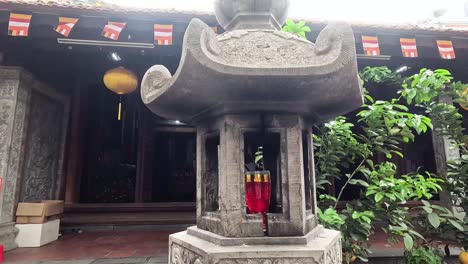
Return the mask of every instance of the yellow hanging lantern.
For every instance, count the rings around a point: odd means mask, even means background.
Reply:
[[[106,87],[110,90],[119,95],[129,94],[136,90],[138,84],[138,80],[137,76],[133,72],[122,67],[120,67],[109,70],[104,74],[103,81]],[[122,112],[121,96],[119,100],[118,116],[118,120],[121,120],[121,110]]]
[[[468,88],[467,86],[461,94],[461,97],[467,99],[466,101],[460,103],[460,105],[463,109],[468,110]]]

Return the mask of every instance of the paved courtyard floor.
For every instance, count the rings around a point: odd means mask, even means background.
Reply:
[[[19,248],[5,253],[5,263],[10,264],[118,264],[144,264],[167,263],[168,245],[168,236],[173,233],[181,231],[187,228],[182,226],[180,229],[148,231],[114,231],[84,232],[81,234],[65,234],[58,240],[42,247],[38,248]]]
[[[4,263],[25,264],[167,264],[168,262],[167,257],[135,257],[133,258],[116,258],[108,259],[110,258],[100,259],[92,259],[70,260],[63,260],[55,261],[51,260],[35,261],[16,261],[10,262],[8,261]]]
[[[4,263],[9,264],[163,264],[167,264],[168,244],[168,236],[173,233],[185,230],[187,226],[173,226],[169,229],[151,230],[141,230],[141,228],[131,231],[120,231],[116,230],[108,231],[83,232],[82,234],[72,233],[66,233],[58,240],[42,247],[38,248],[19,248],[6,253]],[[401,257],[403,253],[403,244],[389,245],[386,241],[386,236],[382,233],[376,233],[371,239],[375,259],[373,259],[368,263],[375,264],[398,264],[403,263]],[[458,263],[455,257],[449,263]]]

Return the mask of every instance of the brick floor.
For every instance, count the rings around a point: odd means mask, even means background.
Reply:
[[[5,254],[5,263],[8,264],[158,264],[167,263],[168,245],[168,236],[173,233],[181,231],[186,229],[186,227],[179,227],[171,230],[153,230],[113,231],[85,232],[81,234],[70,234],[62,236],[59,240],[39,248],[18,248]],[[369,263],[374,264],[398,264],[403,263],[402,258],[403,248],[403,244],[389,245],[386,241],[384,234],[377,233],[370,239],[373,246],[374,257],[384,257],[371,259]],[[451,264],[457,263],[456,258],[446,262]],[[452,252],[456,255],[459,253]]]
[[[91,259],[73,260],[51,261],[53,260],[36,261],[6,262],[4,263],[25,264],[168,264],[167,257],[138,257],[136,258],[129,258],[107,259]]]
[[[78,264],[89,264],[85,261],[95,261],[90,263],[97,264],[106,263],[100,259],[113,259],[134,258],[144,258],[138,262],[108,262],[111,263],[149,263],[150,257],[162,257],[167,258],[168,250],[168,236],[173,233],[178,232],[183,230],[161,230],[157,231],[137,231],[85,232],[82,234],[63,235],[59,240],[39,248],[19,248],[5,253],[5,259],[6,263],[26,263],[30,264],[43,263],[55,263],[53,262],[39,262],[43,261],[83,260],[85,262],[76,262]],[[74,262],[64,262],[67,263],[76,263]]]

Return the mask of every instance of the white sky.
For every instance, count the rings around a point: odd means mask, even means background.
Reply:
[[[451,20],[468,20],[464,15],[464,3],[468,0],[360,0],[327,0],[323,1],[311,0],[291,0],[291,4],[289,17],[294,18],[301,18],[315,20],[361,22],[388,23],[415,23],[430,18],[434,10],[447,9],[444,19]],[[213,4],[214,0],[107,0],[107,2],[128,6],[135,7],[166,9],[193,10],[209,12],[213,12]]]

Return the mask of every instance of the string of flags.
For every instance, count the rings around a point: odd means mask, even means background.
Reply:
[[[32,15],[28,14],[10,13],[8,32],[9,36],[18,36],[27,37],[29,33],[29,28]],[[173,41],[173,25],[154,24],[154,40],[156,45],[172,45]],[[103,28],[101,35],[112,40],[118,40],[122,31],[126,27],[126,22],[119,22],[109,21]],[[79,20],[79,18],[67,17],[59,17],[58,25],[53,29],[58,33],[66,37],[68,37]]]
[[[29,33],[29,28],[32,16],[31,14],[10,13],[8,29],[8,34],[11,36],[16,36],[27,37]],[[154,24],[154,43],[158,45],[173,45],[173,25],[159,24]],[[362,41],[363,49],[366,55],[371,56],[380,56],[381,54],[378,37],[376,36],[368,36],[362,35]],[[58,17],[58,25],[53,29],[58,33],[66,37],[68,37],[79,20],[79,18],[67,17]],[[101,35],[112,40],[118,40],[121,32],[125,28],[126,24],[125,22],[115,22],[109,21],[103,28]],[[403,57],[412,58],[418,58],[418,53],[416,38],[400,38],[401,49]],[[441,59],[455,59],[456,56],[453,44],[450,40],[437,40],[436,43]],[[215,34],[217,34],[218,27],[211,27]]]
[[[400,38],[400,44],[403,57],[412,58],[417,58],[418,56],[417,42],[415,38]],[[371,56],[379,56],[380,54],[379,42],[377,36],[362,36],[362,41],[363,49],[366,55]],[[456,57],[455,52],[452,41],[446,40],[437,40],[436,42],[439,52],[441,59],[455,59]]]

